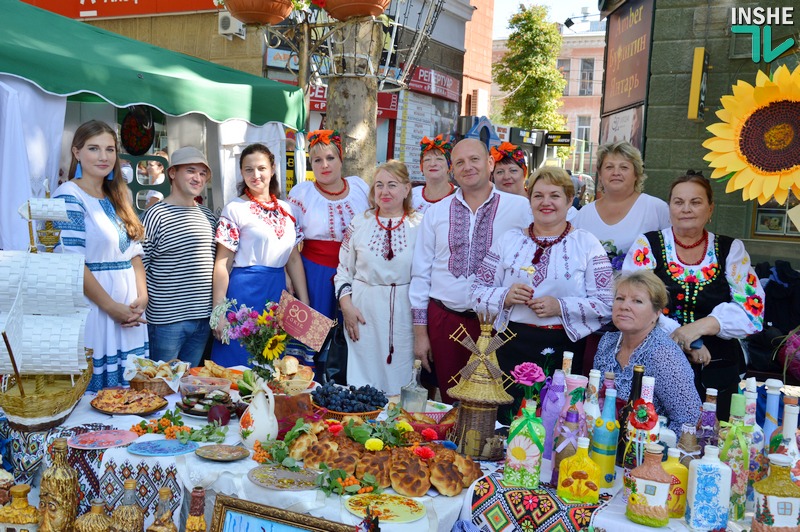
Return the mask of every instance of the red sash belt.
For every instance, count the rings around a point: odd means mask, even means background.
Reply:
[[[339,263],[339,250],[341,246],[341,242],[336,241],[318,240],[304,240],[301,254],[307,259],[315,263],[331,268],[337,268]]]

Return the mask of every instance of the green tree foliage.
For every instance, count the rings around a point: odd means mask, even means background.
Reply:
[[[566,82],[557,68],[557,58],[563,40],[556,25],[547,21],[548,12],[546,7],[537,5],[526,7],[520,4],[519,11],[512,16],[509,24],[513,31],[507,41],[508,51],[504,57],[493,66],[493,77],[503,91],[510,94],[503,101],[502,118],[504,123],[527,129],[537,128],[542,129],[557,130],[564,127],[564,118],[556,111],[561,104],[561,97]]]

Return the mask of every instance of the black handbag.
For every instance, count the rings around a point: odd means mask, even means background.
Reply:
[[[332,381],[337,384],[342,385],[347,385],[347,366],[348,350],[345,333],[344,321],[343,318],[338,321],[336,326],[331,329],[326,340],[327,358],[325,369],[325,376],[327,381]]]

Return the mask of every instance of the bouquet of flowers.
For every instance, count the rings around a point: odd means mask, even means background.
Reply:
[[[280,325],[276,316],[278,304],[269,300],[261,313],[245,305],[241,305],[237,310],[229,310],[226,315],[229,324],[225,335],[231,340],[236,340],[246,349],[250,356],[249,362],[253,367],[255,372],[269,381],[273,373],[273,362],[278,359],[285,349],[288,338],[287,334]],[[231,305],[235,306],[236,302],[232,300]],[[265,368],[269,374],[264,374]]]
[[[535,400],[539,402],[539,396],[546,379],[545,371],[537,364],[530,362],[525,362],[515,366],[511,373],[515,383],[523,389],[525,400],[528,401]]]

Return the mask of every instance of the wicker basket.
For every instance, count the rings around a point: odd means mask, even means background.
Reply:
[[[333,419],[341,421],[347,416],[357,416],[365,420],[373,420],[377,418],[383,410],[382,409],[366,412],[358,412],[350,413],[334,411],[318,405],[312,401],[312,403],[317,411],[326,419]]]
[[[410,424],[415,431],[420,433],[424,430],[429,428],[435,431],[438,439],[447,439],[448,434],[454,426],[456,422],[454,421],[442,424],[440,422],[448,412],[446,411],[442,411],[438,412],[426,412],[423,414],[433,419],[438,423],[433,424],[427,423],[420,423],[415,421],[411,421]]]
[[[309,389],[309,387],[314,380],[291,379],[289,380],[282,380],[275,382],[274,381],[269,384],[271,388],[278,393],[283,393],[291,396],[300,394]]]
[[[130,384],[130,388],[138,391],[145,390],[149,391],[161,397],[165,397],[176,392],[169,386],[165,380],[159,377],[157,378],[150,378],[138,372],[129,382]],[[166,363],[171,364],[174,362],[180,362],[180,359],[173,359],[166,362]],[[182,377],[188,374],[186,371],[181,377]]]

